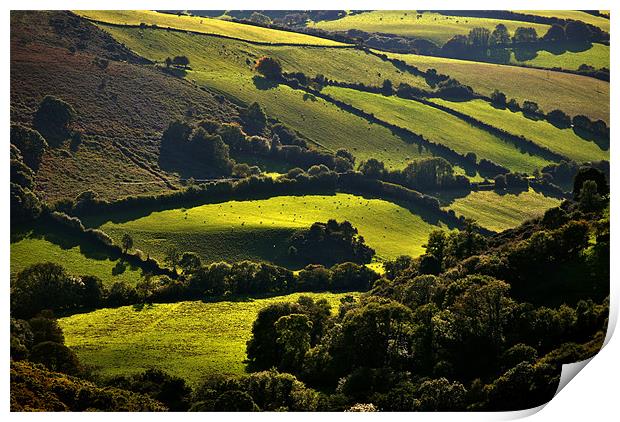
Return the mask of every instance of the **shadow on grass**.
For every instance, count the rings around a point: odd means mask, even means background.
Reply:
[[[254,75],[252,79],[254,86],[259,90],[267,90],[275,88],[279,85],[276,81],[269,80],[264,77],[258,75]]]
[[[15,243],[27,238],[42,240],[48,241],[64,250],[69,250],[78,247],[80,252],[85,258],[97,261],[117,261],[115,266],[111,269],[111,275],[115,276],[122,274],[128,270],[134,271],[141,270],[144,277],[145,273],[144,268],[127,261],[122,254],[110,252],[94,242],[90,242],[82,240],[71,234],[66,233],[58,227],[50,226],[38,222],[33,224],[16,226],[11,228],[11,243]]]

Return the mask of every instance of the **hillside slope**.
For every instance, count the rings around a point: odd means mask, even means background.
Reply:
[[[31,126],[33,115],[44,96],[52,95],[67,101],[78,112],[74,128],[83,134],[80,146],[71,148],[67,145],[48,149],[36,178],[37,192],[46,200],[72,198],[85,189],[85,183],[103,198],[115,198],[130,194],[161,191],[174,188],[178,177],[161,171],[157,163],[161,133],[170,121],[184,117],[192,119],[209,118],[226,122],[236,116],[236,108],[224,100],[183,80],[167,75],[148,66],[138,64],[146,61],[132,53],[95,26],[66,12],[13,12],[11,18],[11,121]],[[32,26],[37,29],[28,37],[29,31]]]

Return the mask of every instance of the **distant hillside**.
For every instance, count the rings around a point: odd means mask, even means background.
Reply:
[[[31,126],[33,115],[43,97],[53,95],[66,101],[74,107],[77,113],[75,127],[82,135],[82,143],[72,150],[67,144],[47,151],[36,177],[37,190],[45,200],[72,198],[88,188],[105,198],[114,198],[130,194],[161,191],[173,188],[178,182],[177,176],[162,172],[157,163],[159,144],[162,132],[172,120],[184,117],[193,120],[208,118],[228,122],[238,114],[235,106],[207,91],[198,89],[190,83],[139,63],[149,63],[131,52],[95,26],[69,12],[16,12],[11,14],[11,121]]]

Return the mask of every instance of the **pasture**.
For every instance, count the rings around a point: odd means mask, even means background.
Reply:
[[[323,92],[374,115],[380,119],[415,132],[436,143],[442,144],[462,154],[473,152],[480,158],[487,158],[514,171],[531,173],[534,169],[543,167],[550,162],[540,157],[523,152],[513,144],[503,140],[488,132],[473,126],[457,117],[443,111],[416,101],[404,99],[394,96],[386,96],[349,89],[329,86],[324,88]]]
[[[432,230],[446,225],[423,209],[408,209],[394,203],[378,199],[369,199],[359,196],[340,193],[333,195],[280,196],[264,199],[205,204],[194,208],[159,211],[140,217],[119,214],[102,217],[110,219],[99,227],[119,242],[124,233],[132,234],[135,247],[162,261],[168,248],[175,247],[182,251],[192,251],[197,253],[206,261],[261,259],[279,262],[286,259],[287,250],[286,241],[295,230],[309,227],[314,222],[335,219],[339,221],[348,220],[358,229],[368,245],[374,248],[379,259],[388,259],[404,254],[415,256],[424,253],[423,245]]]
[[[515,227],[532,218],[542,215],[548,209],[560,205],[560,200],[546,196],[531,189],[527,191],[516,193],[508,191],[504,192],[488,191],[473,191],[463,197],[449,200],[445,208],[453,210],[459,215],[474,219],[482,226],[490,230],[500,232],[507,229]]]
[[[505,93],[508,99],[515,98],[521,105],[525,100],[534,101],[546,112],[559,108],[570,116],[583,114],[595,120],[600,119],[609,123],[610,102],[609,97],[609,83],[601,80],[585,76],[547,70],[445,58],[407,54],[387,53],[389,57],[400,59],[423,70],[434,68],[440,73],[449,75],[464,84],[470,86],[478,93],[488,96],[496,89]]]
[[[569,20],[578,20],[598,27],[607,32],[610,32],[610,19],[598,16],[595,16],[589,13],[579,10],[514,10],[514,12],[537,16],[548,17],[552,17]]]
[[[251,327],[260,309],[273,303],[296,301],[301,293],[260,299],[242,298],[230,301],[206,302],[196,301],[167,304],[140,305],[98,310],[59,319],[59,323],[64,332],[66,345],[76,352],[81,362],[92,366],[102,376],[126,375],[154,367],[183,378],[196,385],[203,376],[216,374],[239,375],[245,373],[246,343],[251,336]],[[340,298],[348,294],[358,297],[358,293],[303,293],[317,300],[326,298],[335,314],[338,310]]]
[[[530,23],[525,24],[517,21],[485,18],[450,16],[432,12],[417,13],[416,11],[399,11],[377,10],[352,15],[348,15],[340,19],[308,24],[311,26],[330,31],[345,31],[351,29],[356,29],[368,32],[379,32],[428,39],[440,47],[451,38],[456,35],[467,35],[472,28],[481,27],[486,28],[491,31],[500,23],[504,23],[511,34],[520,26],[534,27],[538,33],[544,34],[550,25]]]
[[[418,145],[408,143],[384,127],[369,122],[319,98],[284,85],[277,85],[263,79],[250,69],[256,58],[267,53],[247,44],[217,39],[206,36],[171,33],[161,30],[145,30],[105,27],[112,35],[138,53],[154,61],[162,61],[165,57],[183,52],[190,58],[192,70],[187,72],[186,78],[198,85],[223,94],[237,102],[247,104],[258,101],[270,117],[276,118],[299,132],[321,148],[334,151],[340,148],[347,148],[361,161],[372,157],[383,160],[389,168],[402,168],[413,158],[429,155],[428,151]],[[331,60],[322,61],[326,67],[314,69],[326,75],[345,75],[346,70],[337,67],[346,65],[347,61]],[[385,65],[379,58],[361,53],[356,60],[374,60]],[[354,61],[347,64],[352,68],[365,69],[375,66],[361,61],[358,66],[351,66]],[[281,53],[290,62],[295,62],[294,49],[289,49],[287,54]],[[310,49],[300,48],[304,53],[299,57],[306,57]],[[347,55],[354,54],[348,50],[336,50]],[[284,66],[286,71],[293,71],[297,69]],[[313,54],[317,57],[322,53],[317,49]],[[303,70],[303,62],[297,64],[299,70]],[[383,78],[395,73],[381,73]],[[391,65],[387,64],[392,72],[397,70]]]
[[[515,64],[538,67],[549,68],[560,68],[570,70],[576,70],[583,64],[591,66],[597,69],[610,67],[610,47],[602,44],[595,43],[586,49],[580,48],[569,48],[557,52],[544,50],[529,53],[525,55],[512,52],[510,62]],[[535,57],[530,58],[530,54]]]
[[[62,265],[70,275],[93,275],[99,277],[105,286],[110,287],[114,282],[123,281],[131,285],[135,285],[143,279],[142,269],[133,267],[123,260],[114,259],[90,246],[72,243],[70,239],[66,236],[61,239],[57,237],[52,240],[38,237],[26,237],[10,245],[10,270],[13,275],[27,267],[41,262],[53,262]]]
[[[513,112],[508,109],[500,109],[483,100],[474,100],[463,102],[452,102],[434,97],[431,101],[471,116],[481,121],[516,135],[521,135],[548,149],[578,162],[609,160],[609,150],[603,150],[594,142],[582,138],[575,133],[572,128],[559,128],[545,120],[537,120],[527,117],[521,112]]]
[[[281,43],[307,45],[342,46],[343,43],[299,33],[284,31],[237,23],[231,21],[204,17],[168,14],[145,10],[141,11],[133,10],[91,10],[89,11],[73,11],[78,15],[95,21],[121,25],[137,25],[144,24],[152,26],[197,32],[241,39],[257,42],[277,44]]]

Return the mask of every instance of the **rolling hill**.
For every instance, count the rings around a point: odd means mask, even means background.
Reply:
[[[319,147],[334,151],[340,148],[348,148],[360,161],[373,157],[383,160],[390,168],[403,168],[410,159],[430,154],[417,145],[407,143],[384,127],[369,122],[303,91],[265,81],[251,69],[256,59],[262,55],[274,53],[283,60],[285,71],[305,70],[304,63],[311,63],[310,68],[327,76],[353,80],[359,76],[368,83],[378,83],[381,78],[392,77],[418,84],[425,80],[405,74],[398,74],[396,68],[371,55],[344,49],[276,48],[269,50],[236,41],[223,40],[204,35],[169,33],[163,30],[105,27],[113,36],[139,54],[157,62],[182,50],[190,59],[192,69],[184,77],[198,85],[223,94],[234,101],[246,104],[258,101],[269,116],[276,118],[296,130]],[[375,64],[380,64],[377,68],[383,70],[371,78],[367,69],[373,69]],[[346,65],[356,64],[351,75],[347,77]],[[287,63],[295,63],[295,67],[287,68]],[[342,54],[341,58],[329,54]],[[322,51],[332,51],[324,55]]]
[[[476,92],[488,96],[496,89],[505,93],[508,99],[514,98],[521,104],[524,100],[534,101],[546,112],[556,109],[560,109],[571,116],[583,114],[595,120],[600,119],[609,123],[609,83],[590,77],[546,70],[445,58],[407,54],[386,53],[391,57],[400,59],[423,70],[434,68],[440,73],[449,75],[464,84],[472,87]]]
[[[322,91],[338,99],[373,114],[378,118],[408,129],[423,136],[431,141],[445,145],[463,155],[473,151],[480,158],[484,157],[493,161],[514,171],[531,173],[534,169],[543,167],[550,162],[540,157],[523,152],[515,145],[443,111],[416,101],[404,99],[393,96],[388,97],[378,94],[368,93],[346,88],[332,87],[327,87]]]
[[[593,141],[586,140],[575,133],[572,128],[559,128],[544,120],[537,120],[527,117],[521,112],[512,112],[507,109],[499,109],[484,100],[474,100],[463,102],[452,102],[436,98],[431,101],[468,115],[486,123],[516,135],[521,135],[550,150],[578,162],[609,160],[609,151],[603,150]]]
[[[191,31],[270,44],[287,44],[310,45],[343,46],[344,44],[335,41],[289,31],[284,31],[237,23],[224,20],[193,16],[182,16],[152,11],[113,11],[98,10],[94,11],[75,11],[78,15],[95,21],[121,25],[156,25],[157,27],[178,29],[185,31]]]
[[[439,13],[427,12],[419,13],[415,11],[392,11],[376,10],[352,15],[348,15],[340,19],[315,23],[310,23],[310,26],[331,31],[343,31],[354,29],[370,32],[385,33],[428,39],[440,47],[447,41],[455,35],[467,35],[472,28],[479,27],[488,28],[491,32],[496,25],[501,23],[505,25],[512,34],[518,26],[534,27],[539,34],[544,34],[550,25],[530,23],[525,24],[515,21],[496,19],[453,16],[443,15]]]
[[[178,176],[161,171],[158,164],[158,152],[161,133],[171,120],[182,118],[197,119],[206,117],[227,122],[237,116],[236,107],[206,90],[200,90],[186,81],[169,75],[141,63],[146,62],[122,47],[108,35],[93,25],[66,12],[16,12],[11,41],[11,121],[31,126],[33,115],[45,95],[57,96],[71,104],[78,114],[73,127],[81,133],[82,143],[72,148],[68,142],[47,151],[36,177],[37,192],[46,200],[52,201],[64,198],[73,198],[86,189],[85,184],[103,198],[112,199],[131,194],[169,190],[178,183]],[[34,28],[31,32],[18,30],[23,27]]]
[[[340,221],[349,220],[365,239],[367,244],[376,250],[379,259],[390,259],[402,254],[417,256],[424,252],[422,247],[430,232],[438,227],[447,227],[438,218],[420,209],[410,209],[379,199],[369,199],[359,196],[339,193],[335,195],[277,196],[268,199],[226,202],[207,204],[187,209],[176,209],[154,212],[136,219],[132,216],[122,214],[101,216],[83,219],[85,224],[98,226],[118,241],[124,233],[130,233],[134,239],[135,247],[162,261],[168,248],[175,247],[180,250],[197,252],[206,262],[225,260],[232,261],[245,259],[264,260],[287,264],[287,240],[295,230],[308,227],[315,222],[324,222],[332,218]]]

